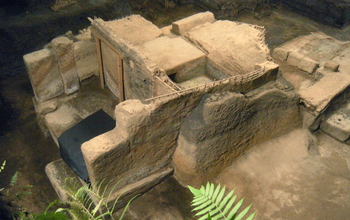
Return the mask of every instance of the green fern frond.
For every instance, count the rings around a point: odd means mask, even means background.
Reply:
[[[64,204],[70,206],[67,208],[60,208],[55,211],[58,212],[63,212],[67,214],[74,220],[98,220],[108,218],[114,219],[113,217],[114,209],[119,198],[119,196],[113,203],[112,207],[110,207],[108,202],[113,193],[115,188],[119,182],[112,187],[109,187],[111,183],[103,184],[103,181],[98,184],[92,186],[88,184],[83,186],[74,178],[66,178],[65,183],[66,193],[68,197]],[[127,208],[132,200],[138,196],[138,195],[131,199],[124,209],[123,213],[120,219],[122,219]],[[54,203],[50,204],[46,211],[51,207]],[[103,213],[99,213],[100,209],[104,210]],[[96,205],[94,201],[99,201]],[[108,189],[111,188],[111,190]]]
[[[238,213],[238,209],[242,206],[244,199],[242,199],[234,205],[237,196],[232,194],[234,194],[234,190],[230,191],[224,198],[225,191],[225,187],[220,187],[220,183],[216,188],[213,183],[208,182],[205,187],[201,185],[200,189],[196,189],[188,185],[188,187],[194,196],[191,204],[194,208],[191,210],[198,212],[194,215],[199,217],[199,220],[211,219],[212,220],[241,220],[247,213],[250,209],[251,205],[245,208],[242,212]],[[255,217],[255,212],[246,219],[247,220],[251,220]]]
[[[0,173],[5,169],[6,161],[5,159],[3,163],[0,167]]]
[[[17,171],[12,177],[9,185],[12,187],[16,184],[18,175]]]

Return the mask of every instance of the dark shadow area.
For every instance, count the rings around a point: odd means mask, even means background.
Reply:
[[[289,8],[294,11],[322,23],[340,28],[345,27],[349,23],[350,19],[350,0],[320,0],[314,1],[292,0],[282,0],[283,4],[285,4]]]

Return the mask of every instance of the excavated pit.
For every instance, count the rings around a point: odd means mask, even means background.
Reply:
[[[245,150],[242,156],[231,164],[231,158],[224,162],[227,169],[214,179],[210,169],[215,162],[210,162],[207,170],[192,180],[201,180],[197,184],[208,179],[225,185],[230,189],[236,188],[239,196],[245,196],[247,204],[253,202],[253,210],[258,210],[258,219],[293,219],[298,218],[309,219],[315,216],[319,219],[326,218],[344,219],[349,215],[348,210],[349,205],[347,196],[349,191],[348,174],[349,152],[346,144],[338,142],[324,133],[320,130],[311,134],[306,128],[287,133],[294,128],[299,126],[298,117],[293,116],[293,111],[287,114],[295,124],[291,126],[281,113],[271,111],[271,115],[280,115],[280,121],[273,125],[266,122],[266,127],[275,126],[284,121],[283,130],[275,133],[277,139],[267,140],[265,134],[255,140],[247,136],[243,145],[250,145],[250,149]],[[11,77],[2,80],[2,97],[5,109],[16,110],[21,116],[15,119],[8,118],[7,125],[1,138],[1,155],[9,161],[7,168],[2,174],[6,174],[5,183],[16,170],[20,171],[19,180],[20,185],[34,184],[33,195],[23,205],[36,212],[43,210],[47,204],[55,198],[53,191],[44,174],[43,169],[46,164],[58,158],[58,150],[53,141],[44,137],[36,123],[36,118],[32,102],[33,94],[30,87],[29,81],[22,68],[22,74],[18,79]],[[126,219],[138,219],[142,218],[157,219],[192,219],[189,207],[190,196],[188,190],[177,183],[179,182],[171,177],[133,202],[127,214]],[[238,20],[265,26],[267,31],[266,40],[271,50],[287,41],[311,31],[320,30],[340,40],[346,40],[349,32],[348,28],[341,30],[318,24],[305,18],[277,8],[270,16],[257,20],[250,14],[244,14]],[[199,123],[191,126],[181,127],[179,138],[184,143],[190,139],[189,133],[195,133],[204,146],[209,146],[216,142],[223,144],[220,139],[205,142],[205,138],[216,133],[205,127],[198,114],[212,114],[216,111],[214,106],[220,106],[220,98],[215,96],[207,98],[207,102],[191,107],[195,115],[188,118],[189,125],[193,119]],[[287,106],[279,102],[269,103],[270,97],[281,97],[273,89],[266,94],[265,103],[259,103],[253,100],[259,96],[259,92],[244,91],[245,97],[237,97],[229,92],[223,95],[229,99],[244,100],[251,108],[246,117],[252,119],[252,125],[248,126],[241,125],[233,126],[240,130],[244,136],[251,131],[255,132],[259,123],[254,122],[255,106],[266,106],[261,113],[263,118],[264,112],[272,109],[268,106]],[[85,110],[78,103],[90,96],[86,95],[81,97],[76,96],[78,102],[63,98],[62,102],[82,111],[75,112],[78,120],[84,118],[96,109]],[[282,71],[286,79],[298,86],[294,82],[310,76],[298,70],[286,66]],[[289,94],[293,86],[281,78],[277,78],[278,88]],[[87,80],[95,80],[95,88],[99,88],[97,76],[92,76]],[[180,172],[175,176],[185,182],[187,177]],[[47,188],[36,188],[41,181],[46,181]],[[142,141],[152,136],[146,130],[145,137],[134,141]],[[113,106],[106,103],[108,110],[113,117]],[[204,158],[208,159],[208,155],[193,156],[200,161]],[[55,104],[44,107],[48,111],[53,111]],[[175,82],[182,86],[178,75],[173,77]],[[119,112],[131,111],[126,107],[119,107]],[[48,202],[35,200],[38,194]],[[218,115],[211,120],[222,120],[223,115]],[[135,108],[145,108],[139,103],[135,103]],[[296,104],[295,96],[288,96]],[[293,24],[294,28],[286,27],[288,23]],[[173,133],[169,132],[169,138],[174,138]],[[142,156],[142,153],[135,152],[135,156]],[[146,204],[153,209],[145,209]],[[89,90],[87,85],[80,87]],[[27,164],[34,164],[30,169]],[[221,103],[223,110],[226,104]],[[227,126],[227,130],[235,129]],[[28,134],[28,130],[36,131]],[[152,172],[151,168],[147,168],[148,172]],[[164,111],[166,106],[159,108]],[[103,96],[97,96],[93,101]],[[176,101],[178,106],[182,101]],[[243,109],[241,117],[245,116]],[[324,209],[325,203],[329,209]],[[7,115],[15,116],[12,112]],[[15,150],[19,154],[12,154]],[[165,111],[164,115],[171,114]],[[251,99],[249,103],[245,98]],[[197,99],[199,104],[200,94]],[[8,107],[10,102],[13,107]],[[170,111],[176,115],[176,111]],[[38,163],[38,167],[33,166]],[[205,137],[200,136],[204,133]]]

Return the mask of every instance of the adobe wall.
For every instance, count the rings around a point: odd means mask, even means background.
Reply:
[[[243,155],[246,150],[253,146],[286,133],[300,126],[300,118],[298,106],[299,102],[298,96],[293,92],[286,92],[268,85],[243,95],[239,93],[228,92],[213,94],[207,94],[203,96],[200,103],[182,123],[178,139],[178,144],[174,154],[173,163],[175,170],[174,174],[178,181],[184,185],[199,186],[212,179],[232,163],[233,160]]]
[[[125,99],[135,99],[144,100],[153,97],[155,93],[161,93],[161,94],[169,92],[167,88],[155,85],[154,74],[161,75],[165,72],[161,69],[141,52],[138,47],[135,46],[120,37],[101,19],[95,19],[91,21],[91,26],[93,34],[104,41],[108,42],[108,44],[122,56],[123,60],[124,81]],[[156,89],[161,90],[157,92]]]
[[[104,183],[120,181],[117,189],[146,177],[170,165],[172,155],[176,146],[176,142],[182,121],[189,114],[191,110],[197,106],[202,96],[205,92],[205,88],[201,90],[173,97],[167,97],[160,100],[156,100],[149,104],[142,104],[140,100],[127,100],[117,105],[115,112],[116,118],[116,128],[111,131],[94,138],[82,145],[82,150],[91,181],[96,182],[104,180]]]
[[[277,69],[274,65],[265,71],[259,70],[245,76],[236,76],[237,79],[230,78],[220,81],[216,81],[210,84],[176,92],[147,100],[143,103],[139,100],[128,100],[118,104],[115,111],[116,121],[116,128],[111,131],[94,138],[82,145],[82,150],[91,181],[96,182],[104,181],[104,183],[114,183],[119,182],[117,189],[140,180],[156,172],[158,172],[172,165],[172,157],[175,150],[178,145],[178,138],[182,124],[185,119],[198,106],[205,95],[209,93],[214,94],[221,98],[221,91],[237,92],[241,91],[247,93],[268,82],[276,80]],[[297,102],[280,90],[281,96],[276,102],[281,99],[287,103],[291,102],[292,104],[283,106],[285,109],[294,108],[297,115]],[[274,103],[269,103],[263,107],[256,107],[255,111],[264,110]],[[256,123],[259,118],[251,119]],[[249,146],[242,147],[242,152]],[[272,135],[267,137],[272,137],[275,133],[271,131]],[[290,121],[287,124],[294,126]],[[231,102],[226,105],[231,105]],[[243,111],[244,106],[241,106]],[[225,124],[225,121],[220,121]]]
[[[44,102],[53,98],[57,97],[63,93],[70,94],[80,89],[80,82],[94,75],[98,75],[98,68],[97,55],[95,43],[91,38],[89,30],[83,30],[79,35],[73,36],[69,32],[65,36],[61,36],[53,39],[50,44],[43,49],[24,55],[23,59],[26,66],[27,72],[31,82],[35,97],[38,102]]]

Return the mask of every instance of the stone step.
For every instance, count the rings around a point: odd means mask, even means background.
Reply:
[[[162,170],[136,182],[129,184],[111,195],[108,196],[109,205],[113,205],[114,201],[118,199],[115,209],[116,211],[123,208],[131,199],[137,195],[141,195],[135,201],[135,205],[132,206],[135,213],[135,209],[138,210],[137,216],[143,217],[143,213],[139,210],[148,211],[148,215],[152,214],[156,216],[155,213],[162,213],[165,207],[169,207],[167,203],[163,203],[162,201],[175,201],[178,196],[182,198],[178,204],[183,206],[182,200],[186,200],[188,204],[186,209],[187,215],[191,215],[190,210],[190,201],[191,197],[188,196],[189,192],[183,187],[173,178],[165,184],[161,185],[159,189],[152,189],[154,188],[158,188],[158,185],[173,175],[173,168],[167,168],[169,169]],[[61,158],[46,165],[45,170],[46,173],[60,200],[67,201],[66,188],[65,182],[67,178],[76,178],[77,181],[82,183],[81,186],[86,183],[77,178],[77,176]],[[181,212],[177,209],[185,209],[182,207],[178,207],[173,204],[171,207],[172,211],[167,214],[172,217],[169,219],[180,219],[176,216],[182,216]],[[178,189],[182,192],[179,196],[172,192]],[[95,204],[99,203],[99,199],[95,199]],[[156,204],[150,209],[150,203]],[[146,192],[148,196],[143,197]],[[135,216],[135,214],[128,214],[131,216]],[[136,208],[138,207],[143,207],[143,209]],[[150,218],[154,220],[159,218]],[[116,215],[118,215],[117,211]]]
[[[78,179],[77,175],[73,172],[63,160],[64,159],[61,159],[54,161],[46,165],[45,170],[46,173],[50,181],[58,196],[61,201],[67,201],[67,197],[68,198],[66,194],[65,181],[68,178],[74,178]]]
[[[334,138],[342,142],[346,142],[346,143],[350,144],[349,137],[350,139],[350,103],[349,103],[344,106],[343,106],[336,111],[331,114],[326,120],[321,123],[321,130],[323,131]]]

